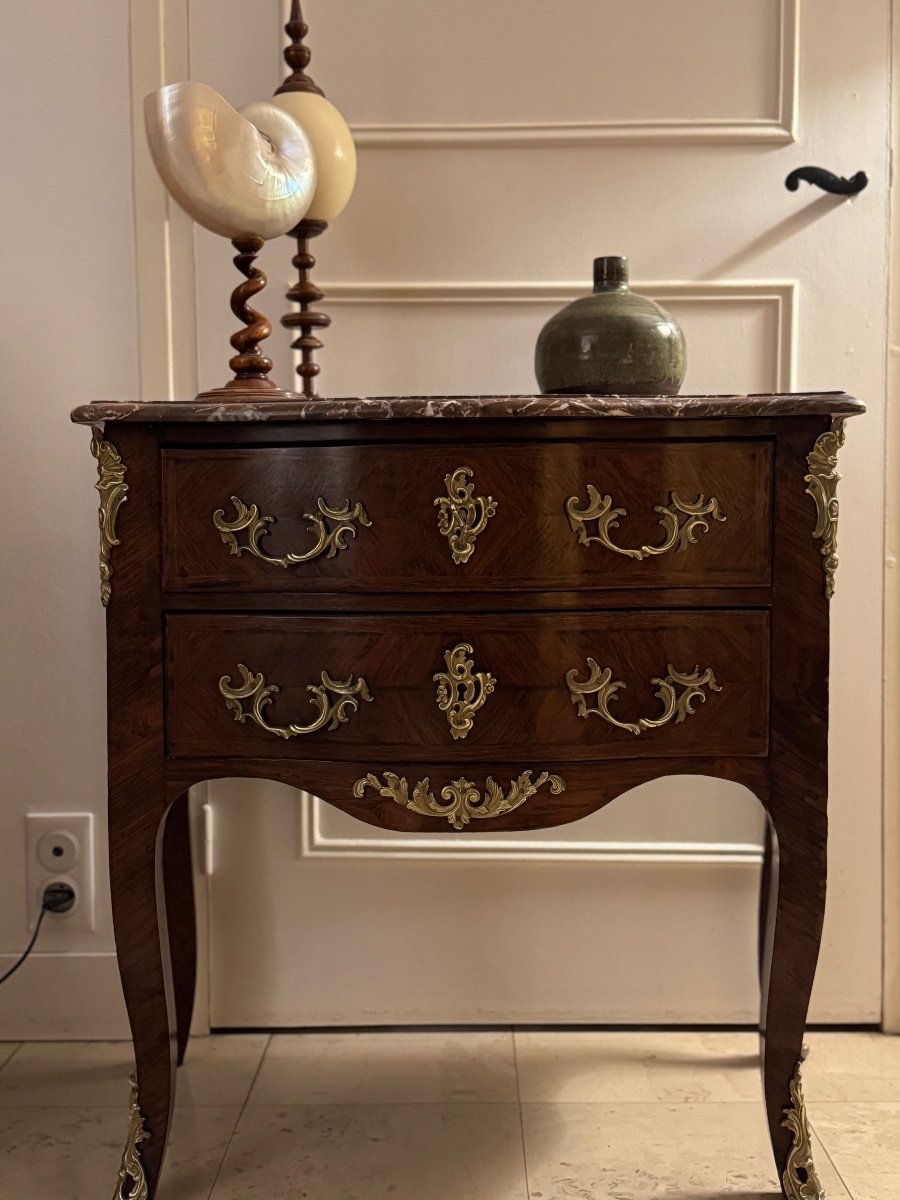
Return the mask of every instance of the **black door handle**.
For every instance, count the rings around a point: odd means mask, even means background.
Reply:
[[[865,172],[859,171],[850,179],[838,176],[822,168],[805,166],[791,172],[785,182],[786,189],[793,192],[797,191],[801,180],[805,181],[831,194],[849,196],[857,195],[868,186],[869,180]]]

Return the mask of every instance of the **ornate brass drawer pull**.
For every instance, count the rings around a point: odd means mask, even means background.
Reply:
[[[587,488],[589,500],[586,506],[582,508],[578,497],[571,497],[565,505],[570,524],[580,544],[585,545],[595,542],[616,553],[639,561],[675,550],[681,552],[696,542],[698,535],[709,531],[710,525],[706,517],[718,522],[725,522],[718,499],[700,496],[694,501],[682,501],[676,493],[671,493],[668,506],[655,506],[654,511],[660,515],[659,523],[665,532],[664,542],[657,546],[643,546],[639,549],[629,549],[618,546],[612,541],[611,531],[619,527],[619,518],[627,515],[627,510],[613,507],[612,496],[602,496],[596,487],[589,484]],[[593,536],[588,534],[586,523],[598,521],[598,533]]]
[[[263,729],[285,740],[318,732],[326,727],[332,732],[348,721],[351,714],[358,709],[360,700],[369,701],[373,699],[365,680],[361,678],[344,681],[334,681],[323,671],[320,685],[310,685],[307,690],[311,693],[313,706],[318,710],[318,718],[311,724],[306,726],[295,724],[285,727],[278,727],[268,724],[263,714],[281,689],[275,685],[267,685],[263,674],[253,675],[243,663],[238,666],[244,683],[235,689],[229,676],[223,676],[219,682],[219,690],[237,721],[244,724],[249,717]],[[249,711],[244,711],[243,700],[253,701]]]
[[[260,540],[270,532],[269,526],[277,520],[270,516],[261,516],[257,505],[246,506],[238,497],[231,497],[237,516],[233,521],[226,520],[224,510],[220,509],[213,514],[213,523],[231,554],[238,557],[247,552],[268,563],[287,568],[311,561],[327,552],[327,557],[334,558],[338,552],[348,548],[346,539],[357,535],[355,522],[364,527],[371,527],[372,523],[362,505],[357,503],[352,508],[348,500],[342,508],[331,508],[321,496],[317,501],[318,513],[305,513],[303,518],[311,522],[311,532],[316,536],[316,544],[304,554],[291,553],[281,559],[269,556],[259,547]],[[247,545],[241,545],[235,535],[247,531]],[[334,522],[331,528],[326,522]]]
[[[552,794],[558,795],[565,791],[566,785],[561,777],[543,771],[535,781],[532,771],[527,771],[511,782],[508,794],[490,777],[486,780],[484,792],[464,777],[449,784],[441,790],[441,797],[446,803],[442,804],[431,792],[429,778],[416,783],[410,796],[408,780],[386,771],[383,782],[373,773],[355,783],[353,791],[354,797],[361,798],[367,789],[373,789],[383,796],[425,817],[445,817],[455,830],[461,831],[474,819],[488,819],[499,817],[515,810],[547,783]]]
[[[466,657],[474,653],[472,645],[463,643],[445,652],[446,671],[435,674],[433,678],[437,685],[437,702],[440,710],[446,713],[453,740],[464,740],[473,727],[475,714],[481,709],[496,686],[496,679],[488,673],[474,671],[474,660]]]
[[[448,496],[435,498],[434,505],[439,508],[438,520],[440,533],[449,540],[454,564],[461,565],[467,563],[474,552],[476,539],[485,529],[489,520],[497,513],[497,502],[491,497],[474,497],[474,485],[469,481],[474,474],[470,467],[462,467],[444,478]]]
[[[703,687],[719,693],[723,690],[717,683],[712,670],[701,672],[698,666],[692,674],[678,672],[670,665],[666,679],[652,679],[653,684],[659,686],[656,694],[664,708],[662,716],[656,719],[643,718],[636,724],[618,722],[609,711],[609,704],[626,685],[620,681],[613,681],[611,668],[601,669],[593,658],[587,658],[589,677],[585,682],[579,682],[577,668],[566,673],[566,682],[571,694],[571,699],[578,709],[578,716],[585,719],[591,716],[598,716],[612,725],[637,735],[647,730],[661,728],[671,722],[679,724],[695,712],[694,701],[705,702],[707,698]],[[588,707],[587,696],[596,696],[595,707]],[[684,689],[679,695],[675,687]]]

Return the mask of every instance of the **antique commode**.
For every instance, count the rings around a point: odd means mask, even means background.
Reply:
[[[864,410],[856,400],[837,394],[626,399],[545,397],[92,404],[73,416],[91,427],[100,476],[101,588],[108,615],[110,869],[119,965],[135,1043],[137,1083],[117,1196],[155,1198],[172,1113],[176,1059],[187,1043],[194,987],[194,922],[185,795],[192,784],[222,777],[262,777],[294,784],[372,825],[458,837],[473,829],[531,830],[576,821],[641,783],[665,775],[697,774],[739,781],[769,810],[770,832],[761,908],[763,1076],[771,1143],[787,1200],[819,1197],[800,1080],[804,1028],[821,935],[826,881],[829,609],[837,561],[837,453],[843,441],[843,418]]]

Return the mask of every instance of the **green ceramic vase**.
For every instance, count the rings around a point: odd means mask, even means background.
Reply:
[[[628,259],[620,257],[604,257],[594,260],[595,285],[593,294],[576,300],[551,318],[539,336],[536,349],[536,374],[542,394],[645,395],[678,395],[686,373],[686,348],[683,332],[673,318],[655,302],[628,289]]]

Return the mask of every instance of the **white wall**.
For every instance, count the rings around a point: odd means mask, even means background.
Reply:
[[[87,430],[69,424],[69,409],[92,398],[136,399],[138,375],[131,169],[128,8],[124,0],[82,0],[77,6],[6,4],[0,41],[0,163],[0,227],[4,231],[3,284],[0,290],[0,509],[3,513],[0,581],[0,644],[4,682],[0,743],[3,766],[0,799],[0,973],[27,943],[24,870],[24,813],[66,811],[94,812],[97,830],[98,919],[95,933],[65,937],[43,930],[37,956],[0,990],[0,1037],[103,1036],[126,1031],[114,956],[105,864],[105,670],[104,621],[98,593],[95,470]]]

